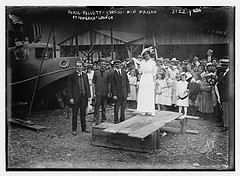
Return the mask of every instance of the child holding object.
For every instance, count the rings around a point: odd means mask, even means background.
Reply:
[[[179,106],[179,113],[183,112],[182,111],[182,108],[184,108],[184,114],[186,117],[187,113],[187,109],[189,105],[188,90],[189,92],[188,87],[188,82],[186,80],[187,76],[183,71],[183,74],[182,72],[180,76],[181,78],[181,79],[177,84],[176,97],[177,95],[177,106]]]

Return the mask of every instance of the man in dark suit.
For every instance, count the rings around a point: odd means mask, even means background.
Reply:
[[[80,107],[80,115],[82,132],[84,132],[89,133],[89,132],[86,127],[86,119],[85,121],[86,114],[86,110],[88,103],[87,103],[91,96],[90,94],[90,90],[88,78],[86,73],[83,72],[83,62],[79,61],[76,64],[76,71],[69,76],[67,82],[67,93],[70,105],[72,108],[73,117],[72,118],[72,129],[73,135],[77,135],[77,120],[78,110]]]
[[[220,100],[223,107],[223,124],[224,128],[220,131],[223,132],[227,131],[229,127],[230,113],[230,105],[229,101],[230,95],[230,87],[229,83],[230,79],[229,66],[229,59],[228,57],[224,57],[224,58],[220,60],[221,67],[222,67],[218,74],[218,81],[217,86],[220,96]]]
[[[106,61],[103,59],[99,60],[100,68],[99,70],[95,70],[93,77],[92,83],[93,91],[93,96],[95,100],[94,120],[93,126],[96,125],[100,124],[101,122],[105,122],[106,120],[106,107],[107,97],[110,96],[110,83],[111,79],[110,76],[111,76],[109,71],[106,68]],[[100,121],[99,113],[99,109],[101,105],[102,113],[102,117]]]
[[[125,72],[122,68],[121,70],[121,61],[119,60],[115,60],[114,62],[115,68],[116,66],[115,70],[112,75],[111,88],[112,95],[114,100],[115,100],[114,113],[114,123],[119,123],[118,114],[120,106],[121,106],[121,110],[120,121],[121,122],[125,120],[125,110],[127,103],[127,97],[130,96],[130,89],[128,77],[126,71]]]

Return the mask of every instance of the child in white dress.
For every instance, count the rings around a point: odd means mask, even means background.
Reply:
[[[155,103],[157,106],[157,110],[162,110],[160,103],[161,103],[161,96],[162,92],[163,78],[164,78],[163,75],[164,72],[157,72],[155,83]]]
[[[160,98],[161,102],[160,104],[162,105],[164,111],[165,110],[169,110],[169,108],[172,104],[172,88],[173,82],[171,78],[170,80],[170,73],[168,71],[165,73],[165,77],[162,83],[162,89],[161,100]]]
[[[129,100],[129,104],[130,108],[134,107],[135,109],[135,105],[132,105],[136,103],[136,99],[137,95],[136,96],[137,86],[137,77],[135,75],[135,71],[133,68],[130,72],[130,75],[128,75],[129,82],[131,93],[129,97],[127,97],[128,102]]]
[[[176,86],[177,90],[176,92],[177,100],[177,106],[179,106],[179,113],[183,112],[182,111],[182,108],[184,108],[184,115],[187,115],[187,109],[189,105],[188,90],[189,92],[188,87],[188,82],[186,80],[187,76],[184,72],[179,76],[181,76],[181,80],[177,83],[177,88]]]

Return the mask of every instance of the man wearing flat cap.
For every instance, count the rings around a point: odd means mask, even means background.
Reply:
[[[125,111],[127,103],[127,97],[130,96],[130,87],[128,77],[126,71],[125,72],[122,68],[121,70],[121,61],[119,60],[114,60],[115,70],[112,75],[111,84],[111,91],[113,98],[115,102],[114,109],[114,122],[115,124],[119,123],[118,113],[119,111],[120,106],[121,106],[120,121],[121,122],[125,120]]]
[[[93,92],[93,96],[95,100],[94,122],[93,126],[94,125],[100,124],[101,122],[103,123],[107,120],[106,117],[106,105],[107,99],[110,95],[110,89],[111,77],[110,72],[106,69],[107,65],[105,60],[104,59],[100,59],[102,60],[99,60],[100,69],[95,71],[93,77],[92,82]],[[100,120],[100,114],[99,109],[101,105],[102,113],[102,117]]]

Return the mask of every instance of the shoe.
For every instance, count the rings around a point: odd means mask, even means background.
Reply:
[[[91,133],[87,130],[83,130],[82,132],[89,133]]]
[[[101,123],[106,123],[107,121],[106,120],[102,120]]]
[[[78,134],[76,133],[78,132],[74,131],[71,133],[75,136]]]

